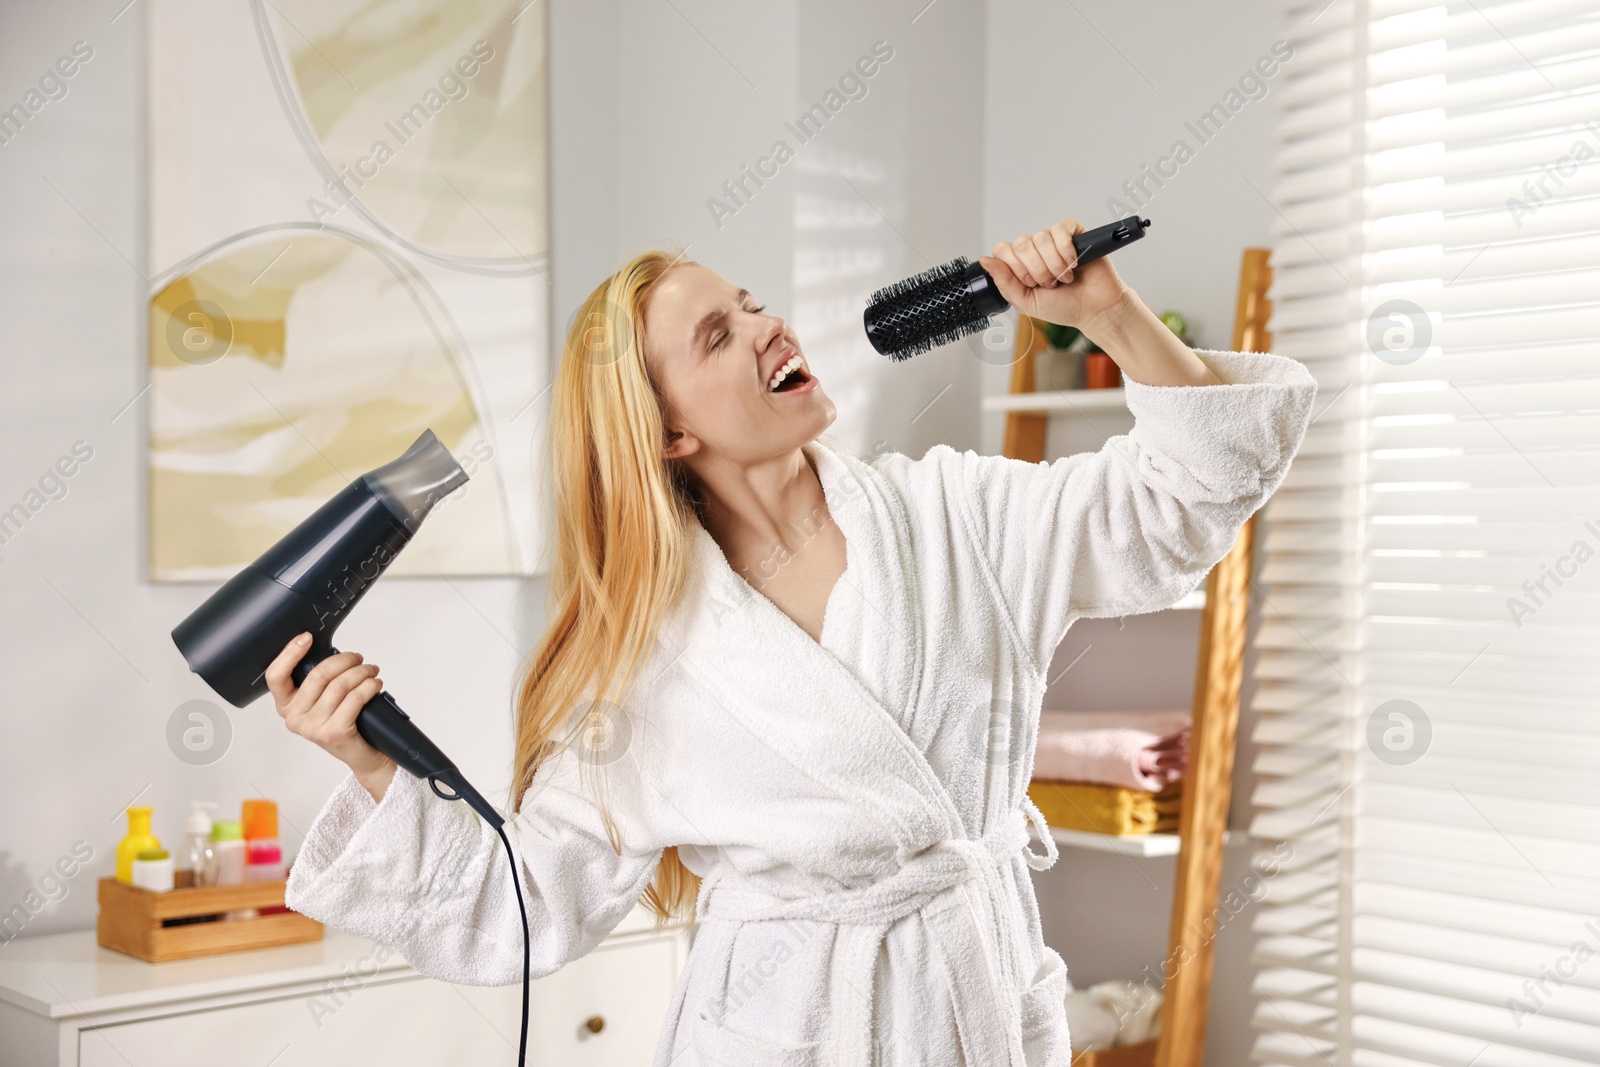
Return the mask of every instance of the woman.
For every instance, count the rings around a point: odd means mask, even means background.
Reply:
[[[1101,259],[1076,271],[1072,220],[998,246],[981,261],[1019,312],[1084,329],[1122,367],[1136,427],[1095,452],[1037,464],[934,446],[919,461],[891,452],[863,462],[823,435],[836,415],[790,326],[705,267],[653,251],[635,256],[588,297],[567,340],[551,419],[556,498],[552,622],[520,686],[512,834],[528,893],[535,974],[542,976],[591,950],[643,896],[658,917],[693,912],[700,922],[654,1061],[665,1064],[1068,1064],[1065,965],[1044,942],[1028,870],[1053,864],[1056,848],[1026,790],[1050,657],[1074,619],[1157,611],[1191,591],[1284,477],[1307,426],[1315,385],[1303,366],[1278,356],[1188,350]],[[418,971],[457,983],[508,984],[520,979],[520,920],[496,835],[463,806],[446,803],[367,746],[352,727],[357,710],[382,687],[377,668],[349,651],[321,663],[296,691],[288,676],[301,651],[291,644],[266,675],[287,726],[329,750],[352,770],[313,824],[288,880],[288,903],[298,911],[397,948]],[[1029,849],[1028,822],[1040,832],[1044,856]]]

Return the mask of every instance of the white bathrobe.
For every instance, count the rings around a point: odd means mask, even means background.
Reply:
[[[534,975],[543,976],[593,949],[637,902],[668,844],[702,880],[693,945],[662,1031],[655,1066],[1068,1065],[1070,1054],[1064,1000],[1071,987],[1059,952],[1045,945],[1029,871],[1053,864],[1057,850],[1026,791],[1051,656],[1075,618],[1131,615],[1165,608],[1194,589],[1284,477],[1310,418],[1315,382],[1299,363],[1274,355],[1199,352],[1225,384],[1189,387],[1125,386],[1136,426],[1098,450],[1037,464],[934,446],[919,460],[891,452],[864,462],[825,437],[805,446],[847,547],[847,568],[828,599],[820,645],[730,567],[717,543],[697,525],[690,582],[617,726],[627,743],[607,752],[606,801],[622,833],[623,853],[612,851],[572,749],[542,767],[515,820],[508,822],[528,897]],[[501,841],[466,806],[436,798],[423,782],[398,772],[380,804],[349,776],[320,812],[291,870],[286,901],[299,912],[397,948],[418,971],[453,983],[504,984],[521,981],[521,926]]]

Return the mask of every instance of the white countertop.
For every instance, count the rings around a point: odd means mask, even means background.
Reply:
[[[154,963],[98,946],[94,930],[18,938],[0,945],[0,999],[36,1014],[58,1020],[280,986],[315,985],[350,974],[357,966],[368,981],[378,975],[402,976],[413,971],[396,950],[381,951],[377,943],[329,928],[321,941]],[[612,936],[653,931],[653,916],[639,905],[614,930]]]
[[[411,971],[408,964],[396,951],[382,952],[375,942],[329,929],[321,941],[154,963],[98,946],[94,930],[16,939],[0,947],[0,1000],[56,1020],[282,985],[318,983],[350,973],[346,968],[360,966],[363,974]]]

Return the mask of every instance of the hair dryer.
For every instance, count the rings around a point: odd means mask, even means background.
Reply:
[[[235,707],[244,707],[267,691],[263,672],[295,635],[310,631],[314,641],[291,674],[297,686],[320,661],[339,652],[331,642],[338,625],[409,541],[437,502],[467,481],[469,477],[430,429],[425,431],[402,456],[357,478],[255,561],[223,585],[171,632],[189,667]],[[515,857],[502,817],[385,691],[381,691],[358,712],[356,729],[369,744],[415,777],[426,779],[435,793],[446,800],[462,799],[487,821],[503,841],[510,863],[524,933],[524,965],[519,1066],[525,1062],[529,1008],[531,938]]]
[[[874,292],[863,315],[863,323],[869,341],[877,351],[898,362],[989,327],[989,316],[1005,311],[1010,305],[981,264],[959,258]],[[1150,220],[1133,216],[1076,234],[1072,240],[1081,267],[1143,237]]]
[[[229,580],[170,632],[190,668],[223,698],[242,708],[268,691],[263,672],[294,636],[309,631],[313,643],[291,674],[298,686],[316,664],[338,652],[332,643],[335,630],[411,538],[436,502],[468,481],[468,475],[430,429],[425,431],[402,456],[357,478],[251,564]],[[359,712],[355,728],[369,744],[414,776],[426,779],[439,797],[464,800],[497,830],[505,821],[385,690],[378,693]]]

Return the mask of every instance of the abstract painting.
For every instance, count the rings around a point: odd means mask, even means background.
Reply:
[[[148,6],[149,576],[152,581],[214,581],[232,576],[358,475],[398,456],[425,429],[432,429],[472,477],[440,504],[389,572],[417,576],[529,575],[540,572],[543,529],[536,427],[548,380],[548,252],[546,6],[477,0],[156,0]]]

